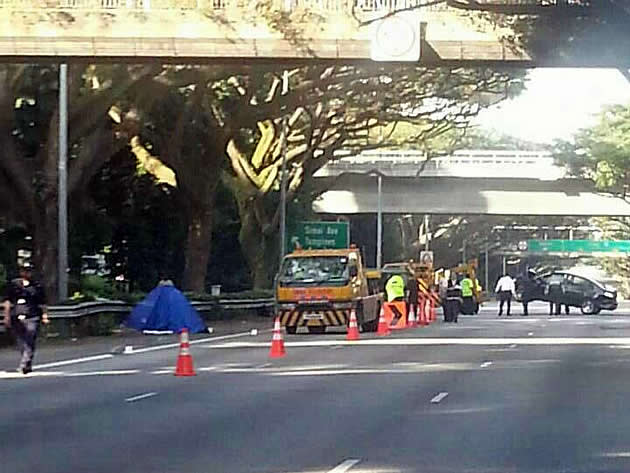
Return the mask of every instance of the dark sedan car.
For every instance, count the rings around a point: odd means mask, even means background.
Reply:
[[[602,310],[614,310],[618,307],[617,298],[617,290],[592,279],[583,276],[561,271],[555,271],[535,278],[532,286],[536,289],[529,291],[526,297],[528,301],[538,300],[556,303],[574,307],[579,307],[584,314],[597,314]],[[523,285],[517,283],[517,300],[522,301],[525,296],[522,289]]]

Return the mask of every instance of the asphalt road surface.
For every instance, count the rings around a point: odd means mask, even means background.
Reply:
[[[145,347],[130,354],[96,345],[61,346],[43,349],[34,372],[26,377],[10,371],[17,354],[3,349],[0,356],[0,388],[0,472],[5,473],[200,473],[213,472],[354,473],[433,472],[437,473],[588,472],[629,472],[630,464],[630,307],[598,316],[546,316],[547,306],[536,306],[529,317],[497,318],[492,303],[478,316],[461,318],[458,325],[437,322],[428,327],[399,331],[386,338],[363,333],[360,341],[347,343],[343,334],[285,336],[287,356],[281,359],[268,359],[270,332],[261,330],[253,337],[245,326],[231,334],[216,334],[197,339],[192,348],[197,377],[177,378],[172,375],[178,348]]]

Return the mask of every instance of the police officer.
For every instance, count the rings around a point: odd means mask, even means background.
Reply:
[[[11,328],[16,337],[21,356],[20,364],[18,370],[24,374],[32,372],[32,363],[35,351],[36,341],[40,322],[45,324],[49,322],[46,305],[46,299],[44,290],[41,284],[34,280],[32,276],[32,265],[27,262],[20,267],[20,277],[11,281],[7,287],[4,299],[4,323],[7,328]]]
[[[523,315],[528,317],[528,306],[529,302],[537,298],[542,296],[542,292],[538,283],[535,277],[536,275],[532,269],[528,269],[528,270],[520,282],[522,297],[521,301],[523,306]]]
[[[560,315],[562,303],[561,302],[563,298],[564,294],[564,288],[561,279],[552,276],[548,284],[545,289],[545,293],[549,301],[549,315]]]
[[[461,288],[456,281],[449,279],[446,293],[445,310],[445,322],[451,322],[458,323],[458,317],[460,310],[462,300],[461,295]]]

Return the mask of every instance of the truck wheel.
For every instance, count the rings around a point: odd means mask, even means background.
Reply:
[[[308,326],[308,332],[312,334],[321,334],[325,333],[326,327],[324,326]]]
[[[296,334],[297,330],[297,326],[285,326],[286,332],[289,334]]]

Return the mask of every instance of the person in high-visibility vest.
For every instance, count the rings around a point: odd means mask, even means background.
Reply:
[[[405,296],[405,283],[403,278],[399,275],[395,274],[389,278],[386,284],[385,288],[388,302],[403,301]]]
[[[475,310],[474,291],[474,281],[471,279],[469,274],[467,273],[460,283],[463,302],[461,313],[468,315],[473,315]]]
[[[405,283],[403,277],[399,275],[393,275],[388,280],[385,287],[388,303],[403,301],[405,300]],[[393,304],[389,306],[393,316],[391,322],[391,326],[396,326],[401,318],[406,318],[406,307],[400,308]]]

